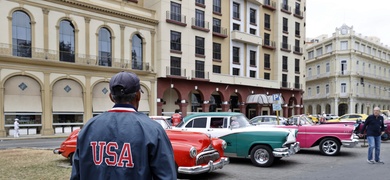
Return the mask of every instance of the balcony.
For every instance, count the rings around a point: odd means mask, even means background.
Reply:
[[[213,13],[217,15],[222,15],[221,12],[221,6],[219,6],[213,5]]]
[[[287,52],[291,52],[291,45],[287,43],[283,42],[281,44],[281,50]]]
[[[276,10],[276,3],[274,1],[268,0],[264,0],[263,5],[263,7],[273,11]]]
[[[260,6],[261,4],[262,6],[262,0],[248,0],[248,2],[250,2]]]
[[[192,29],[200,30],[201,31],[208,32],[210,31],[209,26],[209,22],[205,21],[200,19],[192,18]]]
[[[209,81],[209,72],[202,71],[198,70],[192,70],[192,74],[191,78],[192,77],[191,79],[193,80],[208,81]]]
[[[57,63],[62,65],[67,64],[71,66],[78,67],[103,67],[112,68],[131,69],[143,71],[152,71],[152,68],[148,62],[128,59],[114,58],[110,56],[103,56],[89,55],[77,53],[73,51],[60,51],[48,49],[29,47],[30,56],[14,56],[12,52],[12,45],[8,44],[0,43],[0,56],[8,56],[18,58],[22,58],[26,60],[31,60],[32,64],[33,63],[43,64],[42,63],[55,65]]]
[[[294,46],[294,50],[293,53],[299,55],[303,55],[303,49],[298,46]]]
[[[303,19],[303,12],[296,8],[294,11],[294,16],[300,19]]]
[[[173,12],[167,11],[166,12],[166,22],[173,24],[174,24],[185,27],[186,25],[187,27],[186,20],[186,16],[184,15],[178,14]]]
[[[166,75],[167,77],[176,78],[183,79],[187,79],[186,69],[183,69],[179,67],[173,67],[167,66],[166,69]]]
[[[280,87],[283,88],[290,88],[290,82],[285,81],[281,81],[280,83]]]
[[[300,31],[299,30],[295,30],[295,36],[299,38],[302,37],[300,35]]]
[[[235,30],[231,32],[231,39],[234,41],[236,41],[250,44],[259,46],[262,45],[262,38],[259,36],[254,35],[239,31]]]
[[[227,35],[227,28],[226,28],[219,26],[213,26],[213,36],[222,37],[220,38],[225,38],[229,37]]]
[[[270,39],[264,39],[262,47],[267,49],[274,50],[276,47],[276,43],[273,41],[268,40]]]
[[[302,84],[298,83],[294,83],[294,89],[302,89]]]
[[[288,14],[292,14],[291,11],[291,7],[286,4],[282,3],[281,4],[281,11]]]

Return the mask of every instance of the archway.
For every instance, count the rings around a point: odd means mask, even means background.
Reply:
[[[316,107],[316,114],[321,114],[321,105],[318,104]]]
[[[17,118],[19,119],[20,127],[19,133],[22,135],[39,134],[41,129],[42,123],[42,116],[41,85],[34,79],[30,77],[26,76],[19,75],[10,78],[5,81],[4,86],[4,116],[6,133],[10,135],[14,133],[13,129],[14,119]]]
[[[222,110],[222,105],[221,107],[222,101],[222,93],[218,92],[219,91],[215,91],[211,94],[209,102],[210,106],[209,108],[209,112],[221,112]]]
[[[176,89],[172,88],[168,88],[170,89],[165,90],[163,95],[162,102],[163,102],[162,109],[162,115],[168,116],[172,115],[175,111],[175,110],[180,109],[179,104],[181,100],[179,99],[179,95]]]
[[[361,114],[364,114],[364,106],[366,105],[362,104],[361,105]]]
[[[312,114],[313,113],[313,109],[312,105],[309,105],[307,108],[307,112],[305,113],[309,114]]]
[[[355,113],[357,114],[358,113],[359,105],[357,102],[355,105]]]
[[[291,97],[289,100],[288,105],[288,117],[290,117],[296,114],[295,107],[296,109],[295,105],[297,105],[297,101],[295,97]]]
[[[83,125],[84,113],[83,89],[79,83],[74,80],[70,79],[63,79],[54,83],[53,88],[53,125],[55,128],[55,133],[70,133],[75,129],[80,127]]]
[[[341,116],[347,113],[348,111],[348,104],[344,103],[340,104],[339,103],[338,111],[339,109],[338,115]]]
[[[187,111],[188,112],[202,112],[202,105],[204,101],[203,98],[202,93],[198,90],[192,90],[189,94],[189,105]]]
[[[330,104],[326,104],[325,110],[326,114],[331,114],[331,105]]]
[[[230,95],[229,104],[230,104],[229,111],[234,112],[240,112],[240,108],[239,110],[241,102],[239,101],[241,101],[241,97],[240,94],[236,93],[234,93]]]

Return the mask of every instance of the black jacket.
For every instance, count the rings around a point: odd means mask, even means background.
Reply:
[[[361,133],[363,134],[366,129],[368,131],[366,132],[367,136],[380,136],[381,134],[385,129],[384,124],[384,120],[383,116],[380,116],[380,115],[377,117],[373,115],[369,115],[366,119],[364,123],[364,125]]]
[[[77,144],[77,148],[74,156],[74,160],[71,177],[72,180],[83,179],[94,179],[92,180],[107,179],[121,180],[123,179],[146,180],[168,180],[177,179],[172,146],[167,136],[165,131],[160,124],[150,119],[142,113],[136,111],[132,106],[126,105],[115,105],[114,108],[93,118],[87,122],[78,135]]]

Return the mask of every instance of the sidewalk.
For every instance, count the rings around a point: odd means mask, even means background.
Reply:
[[[18,138],[14,138],[12,134],[12,136],[3,137],[0,137],[0,141],[7,140],[18,140],[35,139],[43,139],[60,138],[66,138],[71,134],[69,133],[60,133],[62,134],[46,135],[45,136],[40,134],[32,135],[22,135]]]

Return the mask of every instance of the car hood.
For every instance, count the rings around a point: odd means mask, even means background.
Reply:
[[[208,147],[211,143],[211,137],[206,134],[198,132],[179,131],[177,130],[166,130],[166,132],[172,144],[173,143],[182,143],[191,145],[197,148],[197,149],[201,149],[203,147]]]

